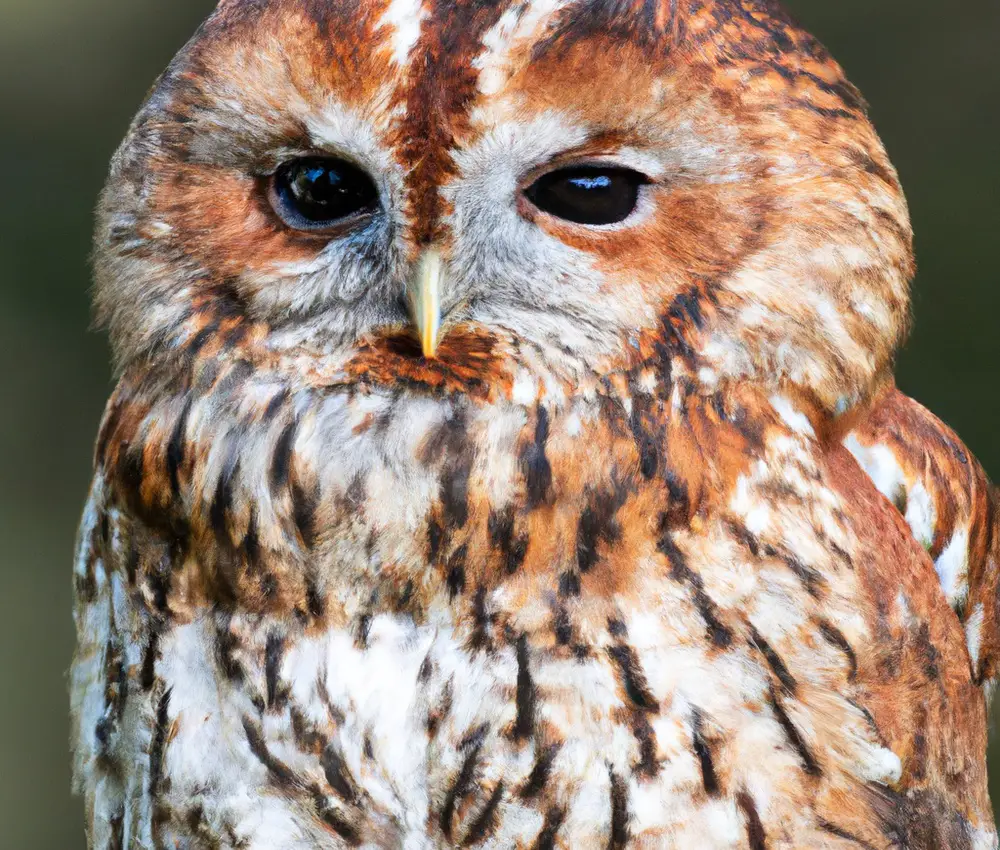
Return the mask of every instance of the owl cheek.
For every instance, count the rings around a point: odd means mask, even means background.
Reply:
[[[644,219],[635,226],[586,234],[585,239],[576,233],[560,235],[564,239],[574,239],[575,246],[591,254],[606,277],[639,283],[649,295],[661,298],[698,281],[723,281],[760,243],[760,233],[765,231],[770,215],[770,206],[754,188],[736,186],[722,189],[711,185],[659,188]]]
[[[290,230],[279,222],[268,204],[264,183],[239,171],[184,164],[174,167],[168,179],[160,183],[152,204],[154,214],[168,225],[173,248],[192,260],[215,280],[266,278],[277,265],[308,262],[315,259],[326,243],[326,238]]]

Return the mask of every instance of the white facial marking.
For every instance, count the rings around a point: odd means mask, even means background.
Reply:
[[[410,53],[420,37],[421,25],[427,14],[422,0],[391,0],[379,21],[379,28],[387,27],[392,29],[390,40],[393,62],[403,67],[408,61]]]
[[[591,253],[567,244],[524,217],[518,210],[519,185],[524,175],[560,153],[583,143],[588,137],[587,128],[566,114],[550,111],[528,120],[510,120],[491,124],[474,144],[452,153],[460,174],[441,191],[455,210],[448,219],[456,238],[448,275],[455,298],[468,301],[468,319],[509,330],[520,338],[546,346],[545,358],[550,365],[569,355],[577,362],[582,355],[591,360],[620,351],[622,330],[650,321],[630,299],[602,297],[601,286],[605,279]],[[552,388],[546,385],[546,395],[553,395]]]
[[[483,95],[494,95],[502,91],[510,76],[512,55],[518,46],[533,41],[541,29],[552,16],[576,0],[528,0],[508,8],[482,38],[484,50],[471,63],[480,70],[478,88]]]

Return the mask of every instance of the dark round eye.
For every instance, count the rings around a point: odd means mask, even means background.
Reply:
[[[539,209],[563,219],[584,225],[605,225],[619,222],[627,218],[634,210],[637,204],[640,187],[649,182],[647,177],[633,170],[611,166],[585,165],[556,170],[543,175],[525,191],[527,198]]]
[[[290,161],[281,165],[272,177],[270,195],[272,206],[284,222],[290,227],[302,230],[323,230],[373,212],[378,207],[378,192],[371,178],[357,166],[341,159],[317,157],[307,157]]]

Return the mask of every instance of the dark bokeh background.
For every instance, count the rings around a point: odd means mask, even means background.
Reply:
[[[88,257],[92,209],[109,157],[153,79],[213,6],[212,0],[0,0],[0,352],[6,365],[0,374],[0,836],[0,846],[14,850],[75,850],[83,847],[81,804],[69,796],[66,672],[72,649],[70,564],[74,529],[87,487],[92,441],[110,382],[105,339],[88,330]],[[1000,67],[996,52],[1000,29],[998,0],[787,0],[791,11],[832,49],[870,101],[875,120],[908,191],[915,224],[920,270],[915,289],[917,329],[899,364],[900,384],[957,429],[995,478],[1000,476],[999,398],[996,377],[1000,356],[1000,289],[995,257],[1000,221]]]

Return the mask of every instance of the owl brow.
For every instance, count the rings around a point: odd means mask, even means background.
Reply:
[[[553,159],[554,164],[564,160],[577,160],[588,157],[595,157],[611,155],[626,147],[643,146],[648,141],[636,126],[631,128],[615,128],[599,129],[588,132],[585,142],[561,153]]]
[[[424,231],[419,237],[422,242],[438,236],[442,206],[437,187],[455,169],[450,153],[458,136],[468,129],[469,113],[476,89],[478,73],[471,65],[471,57],[478,53],[484,35],[497,21],[506,9],[506,4],[465,3],[457,4],[438,0],[431,9],[417,41],[411,51],[410,65],[424,70],[412,76],[401,97],[406,114],[397,129],[403,159],[410,167],[415,199],[412,219],[420,222]]]
[[[199,78],[189,72],[168,81],[169,98],[153,112],[153,123],[158,125],[167,150],[180,161],[237,167],[252,171],[264,171],[275,166],[282,151],[300,151],[312,147],[308,128],[302,121],[286,112],[277,120],[254,108],[253,103],[245,100],[236,101],[225,93],[214,90],[212,71],[203,68],[203,75]]]
[[[532,47],[532,61],[538,61],[544,58],[563,56],[583,42],[623,43],[638,47],[649,55],[664,56],[682,38],[683,22],[678,10],[678,0],[627,0],[623,2],[609,2],[605,0],[583,0],[561,10],[545,33]]]

